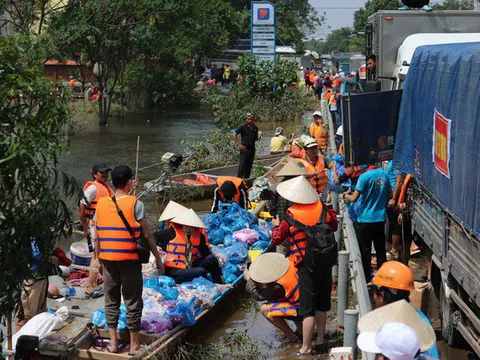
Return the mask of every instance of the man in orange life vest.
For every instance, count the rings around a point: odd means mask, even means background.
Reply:
[[[304,141],[304,145],[306,156],[302,159],[298,160],[305,168],[308,174],[306,177],[321,198],[324,194],[325,187],[328,183],[328,179],[326,173],[332,162],[325,159],[323,155],[320,155],[317,142],[311,138]]]
[[[95,236],[95,224],[93,220],[99,199],[107,196],[109,197],[113,197],[114,193],[110,186],[107,183],[109,172],[111,169],[103,162],[96,162],[92,168],[92,176],[94,181],[88,181],[83,188],[83,198],[80,203],[78,211],[79,211],[79,217],[82,223],[85,238],[87,238],[90,252],[93,252],[93,244],[92,240]],[[97,297],[102,295],[97,288],[97,272],[91,271],[88,280],[85,290],[87,296],[92,297]],[[89,267],[98,268],[98,261],[94,252],[90,265]]]
[[[118,352],[118,344],[116,335],[122,295],[127,309],[127,324],[130,334],[130,355],[134,354],[140,349],[139,334],[141,317],[143,308],[142,295],[143,288],[142,269],[137,250],[137,241],[142,233],[155,257],[159,272],[163,274],[164,268],[153,237],[148,227],[144,204],[134,196],[128,195],[133,186],[133,172],[128,166],[122,165],[114,168],[111,174],[113,184],[116,190],[113,198],[103,197],[98,202],[95,218],[98,241],[95,249],[100,262],[100,273],[103,269],[105,295],[105,312],[110,338],[109,352]],[[134,232],[133,237],[130,232]]]
[[[293,262],[279,253],[266,253],[259,256],[244,273],[244,277],[247,281],[246,286],[246,290],[258,301],[267,301],[267,303],[261,305],[260,310],[262,314],[267,320],[284,333],[290,341],[297,342],[300,337],[299,332],[301,332],[301,318],[297,313],[299,305],[299,297],[297,268]],[[297,329],[296,333],[292,330],[285,320],[291,320],[295,322]]]
[[[224,203],[231,203],[236,202],[242,209],[247,209],[248,200],[247,193],[247,186],[244,180],[240,178],[231,176],[220,176],[216,181],[217,186],[214,192],[213,201],[211,211],[211,213],[215,213],[218,209],[218,205],[220,201]]]
[[[207,238],[204,229],[206,228],[201,220],[191,208],[172,220],[171,221],[176,234],[175,238],[169,241],[166,251],[167,255],[165,260],[166,274],[174,279],[177,284],[190,281],[198,277],[206,277],[209,272],[215,283],[223,283],[222,277],[222,273],[216,258],[211,252]]]
[[[315,111],[313,115],[313,121],[310,126],[309,131],[311,137],[316,140],[321,150],[324,152],[326,151],[327,145],[328,126],[322,119],[322,115],[320,111]]]
[[[288,238],[290,243],[290,248],[287,255],[294,263],[298,269],[299,287],[299,315],[303,316],[303,343],[298,355],[310,354],[312,350],[312,343],[315,324],[317,328],[317,346],[323,344],[327,317],[326,313],[331,307],[331,299],[332,279],[331,268],[326,268],[320,273],[313,274],[303,266],[303,260],[307,246],[306,234],[282,220],[279,226],[275,227],[272,232],[272,240],[274,244],[278,245]],[[284,198],[295,204],[287,210],[287,215],[308,226],[313,226],[320,221],[323,209],[326,205],[319,200],[317,192],[302,175],[281,183],[277,186],[277,192]],[[332,230],[336,231],[338,224],[335,213],[333,209],[327,209],[325,222],[331,226]]]

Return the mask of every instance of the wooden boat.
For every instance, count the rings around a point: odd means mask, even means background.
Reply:
[[[237,176],[238,164],[228,166],[220,167],[182,174],[172,176],[170,179],[164,182],[159,179],[147,182],[144,185],[145,189],[150,192],[151,191],[162,194],[167,189],[172,186],[191,186],[204,190],[199,193],[199,198],[208,198],[213,196],[213,193],[216,187],[215,181],[220,176]],[[254,164],[262,164],[270,170],[273,166],[289,154],[284,153],[282,154],[278,154],[270,155],[254,160]],[[206,175],[213,183],[207,184],[194,183],[197,181],[197,175]],[[252,177],[245,180],[248,186],[251,186],[256,178]]]
[[[59,304],[50,299],[48,306],[55,309],[63,305],[69,306],[70,317],[66,326],[55,332],[66,339],[62,341],[41,341],[38,348],[41,356],[46,357],[59,357],[65,359],[91,359],[104,360],[131,359],[127,351],[120,353],[110,353],[104,348],[92,346],[92,338],[96,337],[105,339],[109,339],[109,334],[103,329],[99,329],[92,324],[91,317],[93,311],[104,306],[104,297],[90,300],[74,299]],[[178,344],[187,334],[191,328],[179,325],[164,335],[152,335],[140,332],[140,343],[147,345],[139,351],[132,359],[154,359],[164,351]],[[228,288],[218,297],[214,301],[214,307],[204,310],[196,316],[195,326],[207,315],[215,311],[219,303],[228,299],[233,292],[234,288],[239,287],[244,281],[242,273],[232,284],[232,288]],[[263,200],[251,211],[257,218],[266,205]],[[125,331],[116,333],[119,340],[129,341],[129,333]],[[10,356],[14,355],[11,350],[3,349],[2,354]],[[71,310],[76,307],[81,310]]]

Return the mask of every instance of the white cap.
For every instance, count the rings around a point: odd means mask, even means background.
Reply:
[[[357,339],[357,346],[363,351],[376,354],[381,354],[391,360],[411,360],[415,359],[420,350],[420,346],[418,337],[415,331],[410,327],[402,323],[387,323],[377,332],[361,332]]]
[[[283,128],[281,127],[277,127],[275,130],[275,136],[277,136],[281,134],[283,130]]]
[[[337,128],[336,135],[341,136],[343,137],[344,135],[343,129],[343,125],[341,125],[338,129]]]
[[[315,111],[313,114],[313,116],[318,116],[322,117],[322,113],[319,111]]]
[[[310,137],[311,138],[306,139],[303,143],[305,148],[318,147],[318,144],[316,140]]]

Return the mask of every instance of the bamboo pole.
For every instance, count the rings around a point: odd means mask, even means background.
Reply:
[[[138,180],[138,174],[139,156],[139,152],[140,140],[140,136],[138,136],[137,139],[136,156],[136,161],[135,176],[135,180]],[[136,192],[136,186],[134,189],[133,195],[135,196]]]
[[[13,331],[12,326],[13,326],[12,321],[12,314],[8,314],[7,323],[7,336],[8,346],[8,350],[13,351],[13,343],[12,339],[13,335]],[[8,355],[8,359],[11,360],[13,356],[9,355]]]

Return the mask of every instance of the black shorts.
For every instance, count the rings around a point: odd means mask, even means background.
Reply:
[[[315,311],[320,311],[325,312],[331,309],[332,274],[332,267],[327,267],[317,274],[318,273],[310,273],[303,264],[300,264],[298,271],[299,283],[299,309],[298,314],[304,317],[313,316],[315,315]]]
[[[398,223],[398,213],[395,212],[393,208],[387,208],[387,215],[389,222],[389,238],[393,235],[401,235],[401,227]]]

